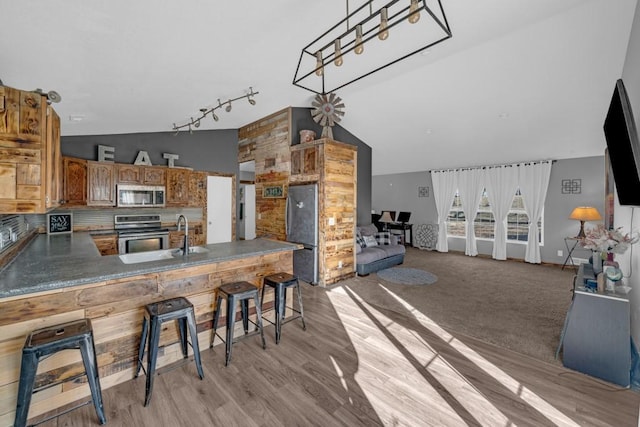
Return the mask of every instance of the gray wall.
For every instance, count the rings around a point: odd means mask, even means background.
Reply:
[[[371,202],[372,192],[372,171],[371,167],[372,161],[372,152],[371,148],[361,140],[339,125],[333,127],[334,140],[358,146],[357,163],[357,224],[366,224],[370,223]],[[294,107],[292,110],[292,144],[299,144],[299,131],[304,129],[309,130],[315,130],[317,139],[322,134],[322,127],[315,123],[311,116],[309,108]]]
[[[238,138],[236,128],[227,130],[211,130],[188,132],[181,132],[175,136],[173,132],[161,133],[146,133],[80,136],[65,136],[61,138],[61,149],[63,155],[81,158],[89,160],[97,160],[97,145],[106,145],[115,147],[115,162],[133,164],[139,151],[143,150],[148,152],[153,165],[167,165],[167,160],[162,157],[163,153],[179,154],[180,158],[175,162],[176,166],[183,166],[190,167],[196,170],[238,174],[237,152]]]
[[[559,160],[553,163],[545,205],[543,245],[541,249],[541,260],[545,262],[562,264],[567,254],[564,238],[577,235],[579,228],[579,222],[567,219],[574,207],[583,205],[594,206],[604,216],[604,156]],[[411,223],[437,223],[437,213],[433,196],[433,189],[429,173],[425,171],[402,174],[382,175],[374,176],[372,180],[372,207],[378,214],[382,210],[412,211]],[[581,179],[581,194],[562,194],[560,182],[564,179]],[[525,244],[507,243],[507,256],[524,260]],[[465,240],[460,238],[449,238],[449,250],[465,252]],[[493,247],[492,242],[477,240],[479,254],[491,255]],[[429,197],[418,197],[418,186],[429,186]],[[588,258],[590,252],[576,250],[574,256]],[[563,255],[558,257],[557,250],[563,251]]]

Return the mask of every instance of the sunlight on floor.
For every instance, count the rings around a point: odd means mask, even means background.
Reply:
[[[432,348],[419,331],[412,330],[396,323],[367,303],[348,288],[335,288],[328,295],[334,305],[343,309],[337,310],[345,329],[350,336],[359,358],[359,369],[355,376],[382,421],[411,424],[416,422],[414,416],[435,424],[450,425],[466,424],[464,419],[474,418],[480,425],[509,426],[514,424],[498,409],[469,381]],[[379,286],[412,315],[418,323],[457,351],[480,369],[491,376],[509,391],[556,425],[579,426],[575,422],[523,385],[446,331],[410,304],[380,284]],[[364,321],[369,325],[369,334],[363,338],[362,333]],[[389,354],[386,360],[379,360],[380,348]],[[370,346],[376,346],[375,357],[371,359]],[[440,388],[445,388],[451,397],[441,394]],[[434,414],[434,408],[440,410],[441,414]],[[400,402],[389,402],[396,397]],[[419,397],[414,390],[420,390]],[[411,411],[402,411],[403,407]]]

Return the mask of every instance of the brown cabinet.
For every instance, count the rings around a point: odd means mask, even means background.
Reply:
[[[166,183],[165,172],[167,167],[157,166],[146,166],[123,164],[115,164],[116,172],[116,184],[123,184],[154,185],[159,185],[164,186]]]
[[[189,206],[194,207],[201,207],[206,208],[207,200],[207,180],[208,172],[194,171],[190,173],[189,194]]]
[[[115,234],[106,234],[102,235],[92,235],[93,240],[101,255],[114,255],[118,254],[117,235]]]
[[[141,166],[125,164],[115,164],[117,179],[117,184],[142,184],[142,170]]]
[[[43,213],[59,204],[60,196],[60,130],[59,119],[52,108],[48,107],[46,97],[36,92],[22,91],[4,86],[0,86],[0,213]]]
[[[166,185],[166,167],[157,166],[153,167],[146,166],[148,167],[142,167],[142,178],[143,184],[148,185]]]
[[[64,156],[63,159],[63,200],[65,205],[76,206],[87,205],[87,160]]]
[[[166,205],[172,207],[180,207],[189,206],[189,195],[190,175],[191,171],[187,169],[175,168],[166,168]]]
[[[45,151],[46,151],[46,186],[45,205],[48,210],[59,206],[63,202],[62,191],[62,159],[60,145],[60,119],[57,113],[49,106],[47,109],[47,127]]]
[[[115,182],[114,163],[87,161],[87,206],[115,206],[116,202],[115,193]]]

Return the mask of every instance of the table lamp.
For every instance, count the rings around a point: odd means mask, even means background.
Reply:
[[[385,224],[384,228],[386,231],[387,227],[387,223],[389,223],[393,222],[393,219],[391,217],[389,212],[388,211],[384,211],[382,215],[378,221],[383,223]]]
[[[602,219],[598,211],[595,207],[579,206],[574,209],[568,219],[580,220],[580,230],[576,238],[585,238],[584,225],[585,221],[597,221]]]

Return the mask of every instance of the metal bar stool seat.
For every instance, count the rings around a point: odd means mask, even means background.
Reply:
[[[306,326],[304,318],[302,298],[298,278],[295,276],[284,272],[280,272],[265,277],[261,295],[261,304],[264,304],[264,293],[267,286],[274,289],[274,299],[275,323],[265,318],[269,323],[275,324],[276,330],[276,344],[280,343],[281,333],[281,328],[283,324],[294,320],[300,318],[302,322],[302,328],[306,331]],[[297,291],[298,309],[286,306],[286,293],[288,288],[293,288]],[[285,320],[285,308],[292,310],[296,315],[291,316]],[[263,309],[263,314],[266,312]]]
[[[22,427],[26,425],[29,408],[31,402],[32,394],[55,385],[81,377],[86,375],[98,419],[101,425],[106,423],[102,397],[91,323],[89,319],[82,319],[36,330],[29,334],[23,348],[15,418],[14,425],[18,427]],[[34,388],[36,374],[39,362],[60,351],[71,349],[80,350],[84,367],[84,372],[69,378],[50,383]],[[88,401],[62,412],[66,413],[92,402]],[[60,415],[59,414],[42,421],[45,421]]]
[[[219,287],[216,303],[210,348],[213,348],[215,337],[218,336],[225,344],[225,366],[227,366],[231,360],[232,346],[234,339],[233,335],[236,316],[236,302],[240,303],[244,331],[245,337],[251,336],[248,331],[249,321],[257,327],[255,333],[259,332],[261,336],[263,350],[266,348],[266,343],[264,338],[261,309],[258,296],[258,288],[254,285],[246,281],[236,282],[237,283],[226,284]],[[226,300],[226,338],[222,338],[217,332],[219,317],[221,309],[221,303],[223,299]],[[256,311],[256,322],[249,320],[249,300],[253,298]]]
[[[142,361],[145,353],[145,343],[147,343],[147,360],[145,398],[144,406],[148,406],[152,393],[159,346],[159,341],[162,324],[169,321],[178,320],[181,348],[185,360],[188,358],[188,344],[192,347],[197,370],[201,381],[204,377],[201,362],[193,305],[184,297],[178,297],[146,305],[139,347],[139,353],[137,370],[135,376],[137,378],[141,369],[144,370]],[[191,343],[187,339],[187,326],[191,337]]]

